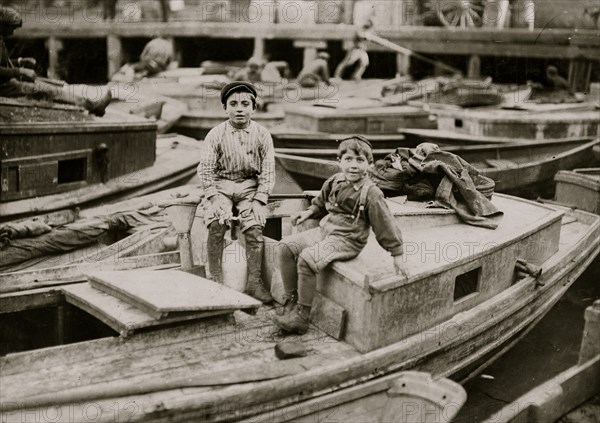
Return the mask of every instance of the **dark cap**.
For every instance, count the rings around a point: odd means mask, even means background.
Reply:
[[[340,143],[344,141],[350,140],[354,140],[365,143],[368,147],[372,149],[372,145],[370,141],[365,137],[361,135],[355,134],[343,139],[337,141]]]
[[[257,91],[253,84],[245,81],[234,81],[224,86],[221,91],[221,103],[226,105],[227,98],[232,94],[236,92],[248,92],[256,98],[257,96]]]
[[[20,13],[16,10],[12,8],[8,7],[0,6],[0,25],[7,26],[18,27],[22,27],[22,19]]]

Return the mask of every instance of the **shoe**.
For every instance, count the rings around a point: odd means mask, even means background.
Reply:
[[[260,281],[254,283],[249,282],[246,291],[247,294],[260,301],[264,304],[268,304],[274,301],[272,296],[269,291],[266,290]]]
[[[273,321],[278,327],[286,332],[299,334],[302,335],[308,331],[309,323],[309,313],[303,310],[304,306],[298,305],[289,313],[282,316],[275,315],[271,317]]]
[[[104,116],[106,107],[109,105],[112,100],[112,95],[109,89],[104,96],[100,100],[96,101],[86,100],[85,106],[88,111],[93,114],[100,117]]]
[[[297,302],[298,298],[296,293],[293,293],[291,296],[286,298],[284,302],[283,306],[279,307],[276,308],[275,313],[276,315],[281,316],[288,314],[297,306]]]

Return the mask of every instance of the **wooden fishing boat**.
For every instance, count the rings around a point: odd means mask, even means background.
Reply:
[[[526,421],[568,421],[585,421],[592,422],[598,419],[600,413],[597,406],[589,405],[584,402],[600,393],[600,325],[600,301],[597,300],[585,310],[585,325],[578,363],[543,383],[537,386],[486,419],[481,423],[514,423]]]
[[[554,178],[556,185],[556,191],[555,198],[558,203],[566,205],[590,212],[600,214],[600,168],[582,168],[569,171],[559,171]]]
[[[422,142],[431,142],[440,145],[469,145],[478,143],[481,144],[519,143],[533,143],[541,141],[574,140],[589,140],[595,138],[592,136],[578,136],[554,139],[538,140],[532,139],[518,138],[499,136],[485,136],[465,134],[449,131],[434,129],[405,128],[401,130],[401,134],[405,139],[407,144],[416,145]]]
[[[0,222],[24,216],[70,207],[131,197],[154,191],[185,182],[194,175],[201,147],[192,139],[176,135],[162,135],[157,138],[156,124],[144,118],[130,114],[116,114],[109,111],[101,118],[85,114],[80,109],[67,106],[37,104],[19,101],[2,102],[0,113],[18,115],[19,119],[0,123],[0,130],[3,134],[0,140],[0,170],[2,185],[0,192]]]
[[[525,103],[520,102],[518,106],[470,108],[466,109],[456,107],[431,104],[429,110],[436,115],[437,123],[437,130],[429,130],[425,131],[410,129],[401,131],[404,135],[434,142],[449,139],[469,141],[474,138],[488,142],[497,142],[502,139],[517,142],[526,142],[553,139],[566,139],[576,137],[597,137],[600,132],[600,114],[596,105],[592,103],[546,104]]]
[[[212,128],[226,120],[227,116],[219,102],[219,108],[210,110],[189,110],[184,112],[174,128],[177,132],[199,140],[204,138]],[[252,117],[253,120],[270,130],[276,127],[282,123],[284,119],[285,113],[282,109],[276,106],[266,111],[256,111]]]
[[[95,86],[75,84],[68,87],[75,93],[93,98],[101,98],[107,91],[111,92],[113,99],[106,110],[115,114],[130,114],[140,116],[156,123],[156,129],[157,133],[162,134],[169,132],[185,111],[186,107],[184,103],[170,96],[164,95],[158,91],[153,89],[153,85],[138,83],[126,83],[110,82],[109,84]]]
[[[86,274],[101,285],[122,278],[143,283],[163,277],[168,291],[190,277],[203,287],[210,283],[200,277],[171,270],[114,272],[95,272],[102,263],[85,263],[79,270],[73,265],[68,278],[28,279],[26,273],[3,275],[0,298],[7,320],[15,321],[17,311],[32,313],[37,301],[48,307],[56,325],[57,336],[67,344],[9,354],[0,358],[1,408],[4,421],[23,421],[23,416],[49,412],[78,419],[93,407],[96,421],[113,421],[115,414],[133,421],[234,421],[252,417],[256,421],[284,421],[335,412],[336,408],[352,410],[352,402],[386,393],[405,369],[427,371],[435,378],[447,375],[460,382],[469,379],[509,348],[543,317],[599,252],[600,217],[576,210],[570,211],[498,194],[491,201],[505,213],[494,230],[464,225],[452,211],[431,209],[418,202],[389,202],[405,239],[405,262],[402,275],[395,275],[390,259],[372,239],[357,259],[333,264],[320,275],[312,327],[306,335],[292,338],[306,346],[306,356],[280,361],[272,351],[281,338],[261,306],[254,315],[239,311],[217,316],[185,319],[174,326],[169,320],[128,326],[124,307],[131,311],[132,304],[107,293],[88,296],[91,285],[77,282]],[[280,225],[280,233],[285,233],[284,223],[290,214],[307,206],[303,199],[277,201],[270,206],[272,221]],[[265,276],[275,288],[279,279],[272,266],[277,250],[265,250]],[[538,266],[542,270],[521,274],[517,258]],[[94,302],[94,296],[113,302],[111,307]],[[85,325],[85,337],[77,337],[77,324]],[[123,316],[120,336],[118,323],[108,317]],[[193,206],[185,231],[193,226]],[[111,329],[88,313],[93,310]],[[113,260],[113,267],[127,260]],[[391,410],[387,405],[377,411]]]
[[[525,144],[515,143],[445,147],[443,149],[458,155],[476,167],[482,174],[491,178],[496,182],[496,192],[517,192],[533,185],[551,181],[558,170],[571,169],[591,163],[593,159],[591,151],[594,146],[599,145],[600,140],[575,140],[545,141]],[[335,150],[304,150],[295,154],[290,149],[286,150],[276,149],[276,161],[303,189],[319,189],[324,181],[330,176],[339,171]],[[392,151],[384,149],[374,150],[375,160]]]
[[[332,133],[358,133],[366,135],[373,134],[399,134],[401,128],[432,128],[436,124],[428,118],[430,114],[418,107],[406,105],[392,106],[383,105],[379,100],[364,98],[350,98],[342,99],[334,98],[328,103],[326,99],[314,105],[301,105],[286,108],[286,127],[293,128],[305,131]]]

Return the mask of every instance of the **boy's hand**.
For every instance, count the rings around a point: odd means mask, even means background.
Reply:
[[[19,58],[18,61],[18,66],[21,67],[32,69],[36,66],[37,63],[35,58],[32,58],[29,57],[25,58]]]
[[[229,220],[233,217],[232,211],[226,205],[219,197],[219,195],[215,195],[209,198],[210,204],[215,216],[219,219],[219,222],[223,223]]]
[[[291,216],[291,222],[293,226],[295,226],[302,223],[312,216],[312,211],[310,210],[305,210],[305,211],[297,213]]]
[[[403,261],[404,263],[403,256],[401,255],[395,255],[397,256],[393,256],[393,261],[396,274],[401,275],[408,279],[408,275],[404,270],[402,267]]]
[[[19,75],[19,79],[22,80],[29,82],[34,82],[36,78],[36,74],[33,70],[25,68],[18,68]]]
[[[252,210],[255,218],[262,227],[266,224],[266,217],[267,213],[266,206],[264,205],[259,201],[253,201],[252,204]]]

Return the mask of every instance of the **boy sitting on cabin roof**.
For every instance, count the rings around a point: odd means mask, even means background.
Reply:
[[[342,141],[338,148],[338,158],[341,172],[334,175],[325,182],[318,196],[313,199],[311,205],[307,210],[292,216],[292,224],[296,225],[310,218],[318,218],[322,216],[319,227],[283,238],[280,242],[280,268],[286,301],[284,307],[271,317],[276,325],[286,332],[304,334],[308,329],[310,311],[316,290],[317,274],[332,262],[348,260],[358,256],[365,246],[372,228],[380,245],[392,254],[396,272],[401,273],[403,246],[401,235],[382,192],[369,178],[367,174],[369,165],[373,160],[371,143],[364,137],[357,134]]]
[[[13,8],[0,6],[0,96],[9,97],[27,97],[60,102],[80,106],[99,116],[103,116],[106,108],[112,98],[110,91],[98,99],[89,99],[83,96],[77,95],[62,84],[56,84],[40,81],[36,73],[32,68],[37,64],[34,58],[17,58],[16,67],[10,59],[4,39],[13,35],[14,31],[22,26],[22,20],[20,14]]]
[[[256,108],[257,90],[250,82],[237,81],[228,84],[221,90],[221,101],[229,119],[213,128],[205,138],[206,153],[199,163],[198,172],[205,195],[204,204],[204,217],[208,230],[207,250],[209,270],[212,279],[222,284],[222,260],[224,237],[228,225],[233,215],[231,209],[235,206],[239,213],[241,230],[245,237],[247,254],[247,278],[246,293],[265,303],[272,302],[273,298],[261,283],[261,272],[263,249],[263,231],[266,221],[266,204],[274,185],[275,171],[274,149],[271,135],[264,127],[250,119]]]

